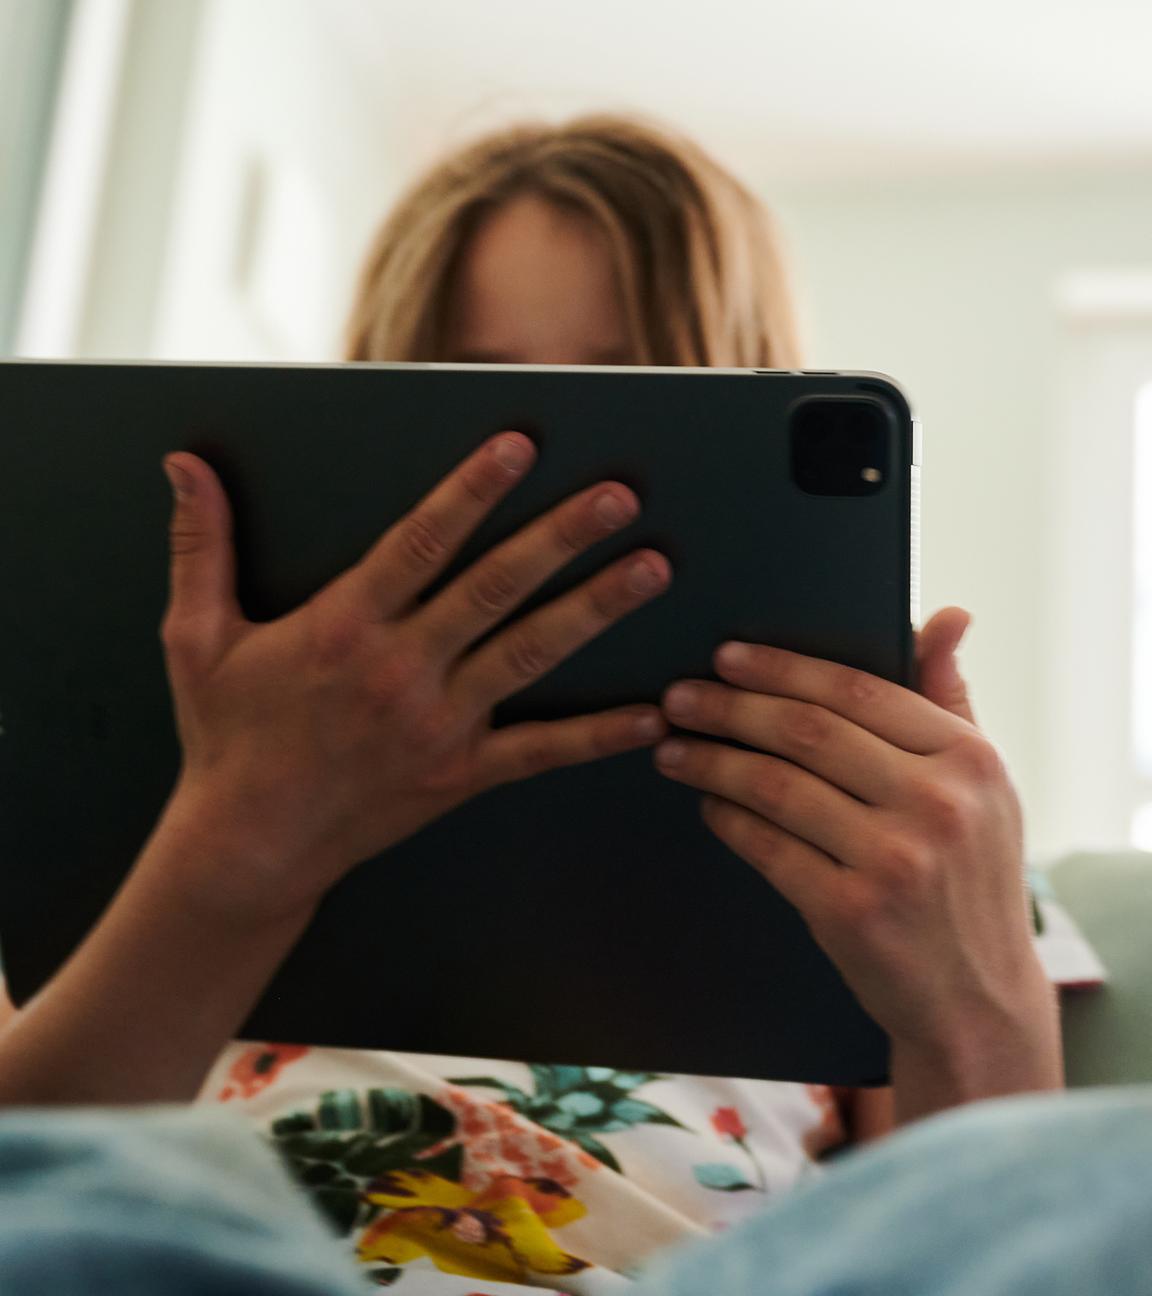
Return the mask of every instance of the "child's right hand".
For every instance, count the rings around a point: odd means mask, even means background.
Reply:
[[[290,615],[262,625],[246,620],[236,600],[229,506],[220,482],[205,462],[185,452],[165,460],[177,496],[172,524],[172,580],[163,638],[185,762],[159,830],[195,842],[208,872],[213,858],[228,859],[227,876],[203,879],[237,903],[286,914],[315,904],[340,875],[488,787],[654,743],[666,732],[658,707],[641,705],[559,721],[491,728],[492,710],[632,610],[662,591],[671,577],[668,561],[653,550],[635,552],[475,647],[556,570],[634,518],[640,506],[632,492],[619,483],[602,483],[567,500],[494,549],[427,603],[418,600],[484,518],[531,466],[535,449],[525,436],[507,432],[487,442],[386,533],[362,560]]]

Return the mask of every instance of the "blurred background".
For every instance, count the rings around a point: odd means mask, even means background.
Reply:
[[[1034,858],[1081,846],[1152,845],[1152,6],[1145,0],[876,0],[710,0],[584,0],[577,6],[513,0],[0,0],[0,354],[118,358],[323,360],[338,358],[341,320],[367,235],[414,169],[481,130],[521,116],[561,117],[590,108],[643,111],[693,135],[764,197],[780,218],[796,272],[811,367],[881,369],[902,382],[924,423],[924,610],[959,602],[975,614],[965,661],[983,723],[1002,746],[1023,792]]]

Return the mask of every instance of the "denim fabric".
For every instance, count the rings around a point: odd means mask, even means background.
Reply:
[[[1096,1296],[1130,1296],[1152,1293],[1152,1086],[997,1101],[928,1120],[867,1151],[847,1154],[821,1181],[797,1191],[766,1213],[722,1237],[667,1256],[647,1274],[633,1296]]]
[[[369,1289],[352,1261],[280,1168],[278,1161],[241,1119],[224,1112],[158,1107],[131,1110],[63,1109],[13,1110],[0,1117],[0,1296],[315,1296],[364,1296]]]
[[[1152,1292],[1152,1087],[995,1102],[925,1122],[869,1151],[846,1155],[828,1174],[727,1235],[668,1254],[635,1286],[635,1296],[974,1296],[1142,1296]],[[0,1118],[0,1296],[363,1296],[368,1289],[350,1259],[248,1126],[227,1112],[154,1107],[133,1112],[17,1110]]]

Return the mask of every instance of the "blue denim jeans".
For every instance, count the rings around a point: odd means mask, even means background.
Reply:
[[[996,1101],[927,1120],[865,1151],[847,1154],[825,1177],[781,1200],[775,1208],[722,1237],[673,1254],[650,1271],[633,1296],[961,1296],[1141,1296],[1152,1293],[1152,1086]]]
[[[632,1289],[636,1296],[1080,1296],[1152,1294],[1152,1087],[995,1102],[926,1121],[870,1150],[847,1154],[829,1172],[732,1233],[667,1254]],[[353,1262],[281,1170],[273,1155],[240,1118],[219,1110],[156,1108],[119,1112],[99,1110],[16,1110],[0,1118],[0,1296],[344,1296],[368,1291]]]
[[[158,1106],[133,1110],[75,1109],[14,1110],[0,1118],[0,1295],[5,1296],[267,1296],[364,1296],[368,1289],[350,1258],[292,1184],[269,1149],[240,1117],[221,1111]]]

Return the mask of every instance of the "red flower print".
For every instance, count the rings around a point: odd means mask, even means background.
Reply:
[[[730,1137],[739,1142],[744,1140],[747,1134],[747,1130],[737,1110],[733,1107],[718,1107],[711,1116],[711,1123],[715,1131],[722,1136]]]
[[[455,1086],[449,1086],[438,1095],[439,1101],[457,1116],[457,1136],[465,1152],[460,1182],[475,1192],[483,1192],[495,1181],[510,1174],[523,1179],[543,1176],[565,1187],[571,1187],[578,1182],[583,1171],[599,1171],[603,1165],[577,1145],[535,1125],[530,1119],[515,1112],[506,1104],[477,1099]]]
[[[244,1051],[231,1067],[228,1074],[230,1082],[218,1094],[218,1101],[227,1101],[236,1097],[249,1098],[267,1088],[276,1078],[285,1065],[307,1054],[309,1050],[307,1046],[288,1044],[265,1044],[255,1046]]]

